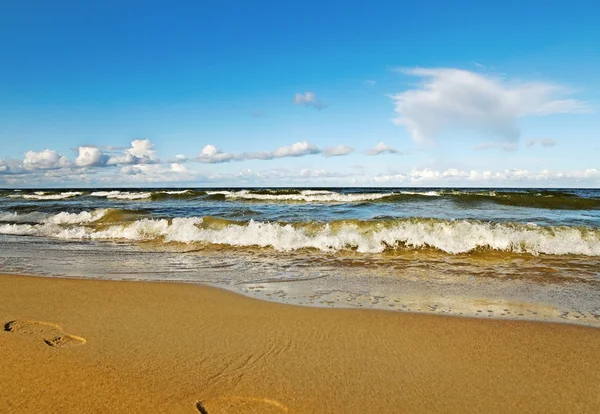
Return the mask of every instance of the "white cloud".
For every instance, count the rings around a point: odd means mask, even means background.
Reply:
[[[366,80],[365,83],[366,84],[370,86],[372,86],[376,84],[377,82],[374,80]]]
[[[386,144],[385,142],[379,142],[376,146],[366,151],[366,154],[371,156],[375,155],[388,154],[399,154],[399,151],[395,148]]]
[[[80,146],[78,149],[78,155],[74,163],[80,167],[95,167],[156,163],[161,162],[156,155],[156,151],[152,149],[154,145],[147,139],[145,140],[133,140],[130,148],[124,149],[124,152],[120,153],[115,151],[123,150],[123,148],[113,147],[103,147],[108,153],[95,146]]]
[[[274,158],[293,157],[298,157],[306,155],[317,154],[321,152],[317,147],[311,144],[307,141],[302,141],[288,146],[284,146],[279,148],[274,151],[273,156]]]
[[[45,170],[62,168],[71,166],[70,161],[65,157],[57,153],[57,151],[47,149],[41,152],[29,151],[26,152],[23,162],[23,167],[27,170]]]
[[[340,156],[344,156],[349,154],[353,152],[353,148],[350,147],[342,144],[334,147],[325,147],[323,150],[323,154],[327,157]]]
[[[557,143],[554,139],[544,138],[542,139],[531,139],[526,142],[526,146],[528,147],[532,147],[539,144],[540,145],[545,148],[547,148],[554,147]]]
[[[403,70],[404,73],[422,78],[423,82],[419,87],[392,96],[397,116],[394,122],[407,128],[416,142],[433,142],[441,131],[447,129],[464,129],[492,135],[501,140],[516,141],[520,135],[518,117],[530,115],[547,115],[561,113],[580,113],[589,109],[585,103],[572,99],[564,99],[570,92],[565,88],[556,84],[537,82],[509,82],[503,79],[458,69],[419,69]]]
[[[131,144],[131,148],[126,151],[137,159],[139,163],[158,162],[158,158],[156,155],[156,151],[152,149],[154,145],[147,139],[143,140],[134,140]]]
[[[199,156],[194,159],[197,161],[207,163],[219,163],[228,162],[233,160],[240,161],[256,159],[261,160],[270,160],[275,158],[294,157],[298,157],[321,153],[320,149],[307,141],[302,141],[291,145],[279,147],[274,151],[267,151],[233,154],[222,151],[218,149],[212,144],[206,145]]]
[[[80,167],[104,166],[107,162],[110,157],[102,152],[99,148],[91,146],[82,146],[78,148],[78,155],[75,160],[75,164]]]
[[[324,109],[327,105],[321,102],[317,97],[315,93],[311,92],[305,92],[304,94],[298,93],[296,94],[293,102],[297,105],[302,105],[315,108],[319,110]]]
[[[196,159],[197,161],[205,163],[221,163],[228,162],[235,158],[234,154],[230,154],[217,149],[215,145],[209,144],[204,147],[200,154]]]
[[[106,160],[105,165],[109,166],[114,165],[127,165],[139,163],[140,159],[136,157],[129,152],[124,153],[119,155],[119,154],[112,155]]]
[[[14,160],[6,160],[0,159],[0,175],[17,174],[21,174],[26,172],[23,168],[23,162]]]

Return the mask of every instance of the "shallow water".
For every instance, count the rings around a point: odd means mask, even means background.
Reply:
[[[0,191],[0,272],[119,279],[162,280],[208,283],[262,299],[313,306],[354,307],[486,317],[554,321],[600,326],[600,190],[485,189],[277,189],[49,190]]]

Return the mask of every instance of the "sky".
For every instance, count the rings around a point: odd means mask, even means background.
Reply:
[[[101,187],[343,186],[600,187],[600,30],[597,23],[600,5],[591,1],[412,1],[169,1],[0,1],[0,188]]]

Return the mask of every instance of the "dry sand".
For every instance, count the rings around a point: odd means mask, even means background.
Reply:
[[[178,284],[57,279],[0,275],[0,323],[6,328],[0,332],[0,412],[76,412],[163,412],[188,413],[257,412],[261,413],[542,412],[600,413],[600,329],[557,324],[474,319],[398,313],[381,311],[307,308],[263,302],[210,287]]]

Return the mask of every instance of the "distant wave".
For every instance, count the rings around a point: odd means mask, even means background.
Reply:
[[[59,193],[38,191],[31,194],[26,193],[12,194],[7,196],[10,198],[18,198],[36,200],[60,200],[74,197],[79,196],[83,194],[82,192],[61,192]]]
[[[100,191],[92,192],[89,196],[96,197],[104,197],[108,199],[123,200],[153,200],[172,199],[170,198],[179,199],[193,197],[201,194],[205,194],[205,192],[198,192],[191,190],[165,190],[141,192],[123,191],[118,191]]]
[[[535,208],[555,210],[600,210],[600,193],[592,192],[582,195],[567,191],[547,190],[489,190],[443,189],[434,190],[420,189],[395,189],[391,190],[377,189],[314,190],[286,188],[284,189],[241,189],[199,190],[193,189],[169,190],[165,189],[141,190],[63,191],[42,191],[0,192],[0,197],[36,201],[59,201],[82,197],[104,198],[109,200],[158,202],[165,200],[200,200],[204,202],[220,202],[224,201],[256,203],[293,203],[338,204],[373,203],[407,203],[430,202],[443,199],[453,202],[457,208],[481,207],[486,204],[493,204],[527,208]]]
[[[275,192],[243,190],[237,191],[207,191],[208,196],[220,195],[228,199],[258,200],[265,201],[282,201],[332,203],[350,203],[379,200],[393,195],[395,193],[342,193],[323,190],[310,190]]]
[[[133,192],[111,191],[98,191],[96,192],[92,192],[89,196],[96,197],[104,197],[109,199],[126,200],[131,200],[148,199],[152,197],[152,192]]]
[[[580,197],[572,193],[549,190],[521,191],[475,191],[443,190],[440,195],[451,197],[456,203],[468,205],[474,205],[484,203],[492,203],[517,207],[573,210],[600,209],[600,198],[596,197]]]
[[[10,223],[0,224],[0,234],[40,236],[64,239],[83,239],[170,242],[195,244],[241,246],[269,248],[279,251],[292,251],[302,249],[314,249],[326,252],[335,252],[348,250],[366,254],[379,253],[390,250],[431,248],[450,254],[459,254],[482,250],[494,250],[507,252],[532,254],[600,256],[600,229],[560,226],[539,226],[531,224],[509,223],[494,223],[471,220],[447,220],[420,218],[364,221],[356,220],[345,220],[326,223],[278,223],[254,221],[241,222],[209,217],[199,217],[164,219],[139,218],[123,223],[124,211],[95,210],[81,213],[61,213],[45,217],[37,223],[23,223],[17,215],[1,220]]]

